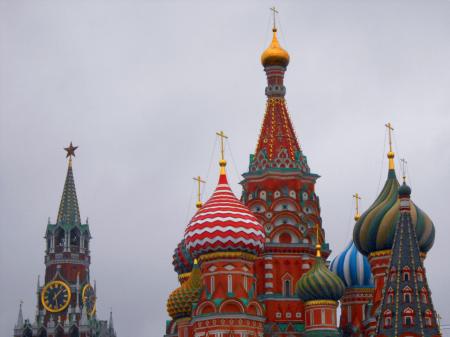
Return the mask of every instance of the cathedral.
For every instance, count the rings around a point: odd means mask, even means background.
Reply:
[[[261,56],[261,62],[267,77],[266,108],[255,152],[249,158],[248,170],[242,174],[242,193],[239,199],[228,184],[224,144],[226,137],[223,131],[217,133],[221,142],[217,184],[213,193],[204,204],[200,198],[201,177],[196,178],[199,188],[197,208],[173,254],[173,264],[180,285],[168,295],[167,312],[170,317],[165,326],[165,337],[441,337],[438,316],[434,307],[424,264],[435,237],[435,227],[429,216],[412,201],[412,189],[407,185],[404,173],[398,180],[391,140],[392,126],[388,122],[389,144],[387,177],[381,192],[366,211],[360,214],[358,205],[359,195],[355,194],[356,208],[353,234],[344,250],[330,262],[331,250],[325,234],[326,224],[322,223],[320,200],[314,189],[319,175],[312,171],[296,135],[286,104],[284,78],[290,59],[288,52],[280,46],[274,19],[272,42]],[[56,222],[48,222],[45,232],[45,278],[36,285],[36,311],[33,320],[24,319],[21,304],[13,333],[13,337],[116,337],[111,313],[108,321],[96,317],[96,284],[91,279],[89,271],[91,260],[89,223],[81,221],[73,173],[73,160],[76,148],[71,144],[67,148],[68,168]]]
[[[68,167],[56,223],[48,222],[45,232],[46,247],[45,254],[45,277],[42,286],[38,277],[36,292],[36,313],[33,321],[23,318],[21,303],[18,318],[14,328],[13,337],[116,337],[111,311],[109,321],[96,319],[96,284],[91,283],[89,268],[91,260],[90,251],[90,242],[91,236],[88,221],[82,224],[73,174],[72,159],[77,148],[71,144],[67,148]]]
[[[359,195],[355,194],[356,206],[354,230],[347,247],[331,261],[327,260],[331,253],[322,221],[319,196],[315,192],[315,183],[319,177],[308,165],[307,159],[299,143],[286,106],[284,77],[290,59],[287,51],[280,46],[274,21],[272,42],[260,57],[267,79],[265,93],[267,97],[266,108],[255,152],[251,154],[247,172],[243,173],[241,198],[237,198],[228,184],[223,146],[225,136],[223,132],[218,133],[222,143],[219,176],[215,191],[203,205],[199,197],[196,212],[185,228],[184,236],[173,252],[173,263],[180,285],[170,293],[167,302],[167,311],[170,318],[166,323],[165,337],[291,337],[295,336],[410,337],[432,337],[441,336],[437,314],[434,308],[424,265],[427,254],[434,244],[435,229],[430,217],[411,200],[411,191],[404,176],[401,184],[397,177],[391,139],[392,126],[388,122],[389,144],[387,178],[382,191],[370,207],[360,216],[358,206]]]

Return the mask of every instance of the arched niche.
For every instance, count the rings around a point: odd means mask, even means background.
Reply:
[[[239,301],[231,299],[230,300],[224,301],[221,305],[219,309],[219,312],[222,313],[244,313],[244,308],[242,304]]]

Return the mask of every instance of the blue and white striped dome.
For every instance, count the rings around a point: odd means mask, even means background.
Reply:
[[[367,257],[360,253],[352,240],[343,252],[336,257],[335,257],[330,266],[330,270],[338,275],[344,283],[347,288],[352,287],[366,288],[373,287],[373,279],[369,263]]]

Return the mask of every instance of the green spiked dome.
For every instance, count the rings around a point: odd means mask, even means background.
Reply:
[[[317,257],[316,262],[310,270],[302,276],[300,280],[297,283],[296,287],[298,295],[304,302],[316,300],[329,300],[338,301],[343,295],[345,290],[345,286],[339,277],[328,269],[321,257]]]
[[[375,201],[369,208],[360,218],[355,225],[353,235],[353,239],[358,250],[362,253],[367,256],[373,252],[391,249],[394,237],[395,227],[400,216],[398,192],[399,194],[399,183],[396,177],[395,171],[392,166],[389,170],[387,180],[381,192]],[[416,229],[417,237],[421,252],[426,252],[430,250],[434,242],[435,234],[435,229],[431,220],[425,212],[424,212],[411,201],[411,212],[412,222]]]
[[[197,263],[195,263],[193,268],[189,279],[178,288],[173,291],[170,295],[167,302],[167,311],[169,315],[173,319],[177,319],[191,316],[192,304],[198,301],[201,289],[201,273]]]

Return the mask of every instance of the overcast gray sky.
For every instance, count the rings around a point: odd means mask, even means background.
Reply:
[[[397,158],[407,157],[414,200],[434,221],[437,232],[436,242],[425,263],[436,309],[443,317],[443,323],[450,324],[450,305],[448,245],[449,238],[450,96],[450,1],[337,1],[333,0],[217,2],[87,1],[44,1],[0,0],[0,290],[0,336],[11,336],[21,298],[24,302],[24,314],[32,319],[36,306],[36,275],[44,275],[44,232],[48,216],[56,218],[67,166],[63,149],[71,141],[80,147],[74,160],[74,173],[82,217],[89,217],[93,236],[91,274],[98,282],[98,316],[106,318],[112,306],[119,337],[162,336],[165,327],[167,294],[178,285],[170,258],[194,209],[194,175],[208,176],[204,196],[209,196],[217,178],[217,149],[209,171],[216,131],[223,129],[228,135],[234,161],[227,151],[229,176],[236,194],[240,195],[239,174],[246,171],[249,154],[254,150],[265,107],[265,76],[258,57],[271,40],[269,7],[275,4],[281,13],[281,42],[292,57],[286,76],[288,105],[296,131],[313,172],[322,175],[316,186],[321,200],[323,224],[334,255],[344,248],[352,233],[352,193],[362,194],[362,209],[369,207],[386,178],[385,122],[394,124]]]

